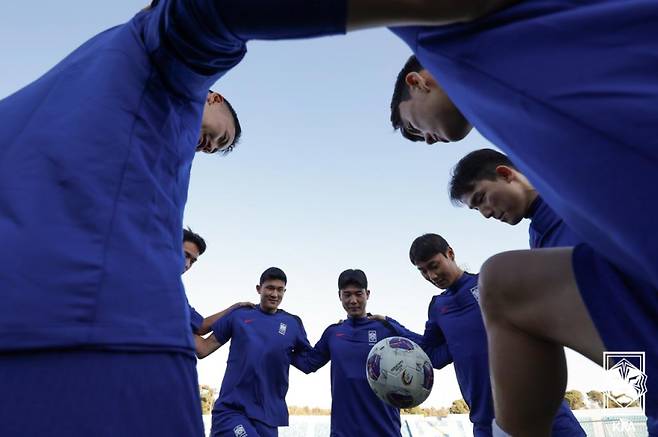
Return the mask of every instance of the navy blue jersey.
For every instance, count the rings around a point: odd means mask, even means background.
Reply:
[[[193,307],[188,304],[188,308],[190,319],[190,328],[193,333],[198,333],[204,321],[204,317],[199,313]]]
[[[453,362],[458,382],[464,399],[470,408],[470,421],[480,426],[489,426],[494,416],[488,366],[487,339],[479,304],[478,275],[464,273],[459,280],[443,293],[432,298],[428,311],[428,319],[423,337],[423,347],[429,344],[435,345],[441,342],[447,343],[451,356],[442,363],[434,362],[435,367],[440,368]]]
[[[300,352],[311,348],[300,318],[280,309],[274,314],[261,311],[260,307],[253,308],[242,307],[234,310],[214,323],[212,329],[217,340],[222,344],[231,340],[230,350],[226,370],[219,395],[215,405],[216,409],[228,408],[243,411],[247,417],[260,421],[270,426],[288,426],[288,412],[285,399],[288,389],[289,366],[294,355]]]
[[[441,294],[433,297],[428,310],[428,319],[421,344],[424,348],[428,345],[435,349],[441,343],[446,343],[451,355],[446,355],[443,362],[433,360],[433,364],[439,368],[453,362],[457,379],[463,396],[470,409],[470,420],[479,432],[491,434],[491,424],[494,414],[488,363],[487,338],[479,304],[478,276],[465,272],[455,283]],[[584,432],[571,412],[567,404],[563,402],[558,411],[553,427],[554,437],[567,436],[585,436]]]
[[[438,27],[402,27],[393,29],[415,52],[423,66],[431,72],[460,110],[482,135],[506,152],[560,217],[600,253],[625,270],[658,286],[658,236],[653,203],[655,179],[658,169],[658,110],[658,90],[655,73],[658,69],[658,2],[651,0],[536,0],[519,2],[496,13],[470,23]]]
[[[141,12],[125,24],[110,29],[90,39],[43,76],[0,102],[0,251],[2,303],[0,307],[0,350],[90,346],[103,348],[194,351],[189,333],[190,319],[180,275],[183,207],[186,201],[191,163],[199,135],[203,108],[209,87],[244,57],[248,38],[291,38],[345,32],[346,1],[309,2],[298,0],[160,0],[154,9]]]
[[[331,389],[332,397],[331,420],[331,437],[351,437],[357,434],[387,437],[401,435],[399,410],[385,403],[377,397],[368,384],[366,377],[366,361],[371,348],[380,340],[393,336],[404,336],[416,342],[421,340],[420,336],[408,330],[394,320],[389,318],[385,322],[367,318],[349,318],[340,323],[329,326],[311,351],[306,352],[296,357],[294,362],[299,369],[307,373],[316,371],[331,360]]]
[[[527,216],[531,221],[529,228],[530,248],[556,247],[572,247],[582,242],[582,239],[573,232],[564,222],[561,218],[557,216],[551,208],[538,196],[532,204],[529,212]]]

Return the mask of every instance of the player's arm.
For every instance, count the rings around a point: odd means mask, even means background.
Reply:
[[[212,334],[205,338],[199,335],[194,335],[195,346],[195,350],[197,358],[202,359],[206,357],[221,347],[223,345],[217,339],[214,334]]]
[[[306,339],[306,344],[300,342],[293,353],[291,364],[304,373],[308,374],[316,371],[325,365],[330,359],[330,354],[328,340],[329,335],[328,333],[330,328],[327,328],[320,339],[313,348]]]
[[[195,350],[196,354],[199,359],[205,358],[231,339],[233,334],[233,324],[236,311],[227,311],[224,316],[217,319],[210,327],[212,334],[204,337],[194,334]]]
[[[425,326],[425,330],[419,344],[431,360],[433,368],[440,369],[452,363],[453,359],[448,346],[447,342],[443,333],[439,327],[432,320],[428,320]]]
[[[214,323],[218,320],[226,315],[235,309],[242,307],[255,307],[254,303],[248,302],[238,302],[223,310],[217,313],[212,315],[205,318],[199,328],[195,333],[202,336],[211,332],[211,328]]]
[[[385,321],[393,330],[397,336],[401,336],[413,341],[420,346],[430,359],[434,368],[440,369],[453,362],[453,360],[443,333],[432,321],[426,321],[425,330],[423,335],[418,334],[408,329],[393,319],[379,315],[372,316],[372,318]]]
[[[348,0],[347,25],[348,31],[374,27],[413,25],[440,25],[461,22],[471,21],[517,2],[519,0]]]

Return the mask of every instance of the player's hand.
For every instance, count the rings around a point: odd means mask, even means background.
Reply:
[[[255,308],[256,306],[257,305],[251,302],[239,302],[232,305],[234,306],[232,307],[237,308],[244,307]]]
[[[386,316],[381,315],[377,314],[370,314],[369,316],[368,314],[368,319],[374,320],[385,321],[386,321]]]

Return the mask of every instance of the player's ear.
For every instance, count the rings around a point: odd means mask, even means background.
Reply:
[[[496,167],[495,171],[497,175],[506,181],[509,182],[515,179],[516,175],[514,170],[510,167],[505,165],[500,165]]]
[[[446,251],[446,256],[449,260],[453,261],[455,260],[455,256],[454,251],[451,247],[447,247],[449,248]]]
[[[421,74],[417,72],[409,72],[405,77],[405,82],[412,90],[419,91],[428,91],[429,87],[427,86],[427,82]]]
[[[366,289],[366,299],[369,299],[370,294],[370,290],[368,289]]]
[[[256,285],[256,290],[259,295],[261,292],[261,287],[260,285]]]

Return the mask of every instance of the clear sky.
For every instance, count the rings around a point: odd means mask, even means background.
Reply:
[[[312,344],[317,341],[325,328],[345,316],[337,296],[337,275],[346,268],[362,268],[368,276],[371,292],[369,311],[393,317],[410,329],[422,332],[431,296],[439,291],[423,280],[408,260],[408,247],[415,237],[429,231],[443,235],[454,248],[459,264],[474,273],[489,256],[505,250],[528,248],[527,221],[515,227],[488,220],[467,209],[453,207],[448,200],[447,187],[450,169],[466,152],[491,145],[475,132],[457,144],[429,146],[405,141],[390,127],[388,110],[394,78],[411,51],[385,29],[311,41],[251,43],[245,60],[214,86],[232,101],[245,131],[239,147],[228,157],[196,155],[184,221],[207,240],[208,250],[184,279],[190,302],[205,316],[238,301],[257,300],[255,285],[261,272],[269,266],[279,266],[287,273],[290,282],[281,308],[301,316]],[[34,80],[93,34],[127,20],[149,1],[128,0],[106,2],[34,0],[4,2],[0,16],[0,99]],[[310,377],[292,368],[288,404],[328,407],[330,403],[329,365]],[[569,353],[570,387],[585,391],[598,387],[602,370],[574,353]],[[424,406],[444,406],[461,397],[451,365],[437,372],[434,391]],[[220,387],[229,345],[198,363],[200,382]]]

